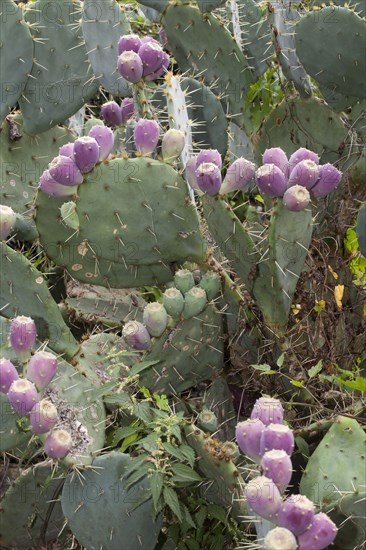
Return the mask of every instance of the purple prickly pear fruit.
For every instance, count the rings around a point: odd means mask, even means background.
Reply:
[[[264,476],[260,476],[251,480],[247,485],[245,491],[245,495],[248,506],[258,515],[263,518],[274,522],[282,502],[280,493],[277,487],[272,480]]]
[[[288,164],[289,162],[287,156],[283,150],[279,147],[270,148],[265,150],[262,158],[263,164],[274,164],[286,175],[288,168]]]
[[[135,34],[128,34],[130,35],[125,35],[120,38],[118,44],[117,51],[118,49],[118,55],[120,55],[124,52],[127,51],[132,51],[136,53],[137,53],[142,44],[141,40],[139,36]]]
[[[200,164],[205,163],[212,163],[216,165],[220,170],[222,166],[222,158],[218,150],[214,149],[204,149],[206,150],[201,150],[197,157],[197,168]]]
[[[39,187],[41,191],[50,196],[57,197],[67,197],[73,195],[77,193],[77,186],[69,186],[63,185],[55,181],[51,176],[49,170],[46,170],[42,175],[39,182]]]
[[[278,424],[282,423],[284,418],[284,411],[281,402],[277,399],[265,396],[256,400],[250,418],[253,419],[260,419],[266,426],[273,423]]]
[[[298,550],[322,550],[330,545],[335,539],[338,530],[336,526],[325,513],[317,513],[314,517],[311,525],[305,532],[298,536]]]
[[[197,156],[192,156],[187,162],[185,168],[185,173],[187,182],[192,189],[196,191],[200,192],[200,189],[197,182],[196,172],[197,166]]]
[[[296,539],[292,532],[287,529],[280,527],[276,527],[269,531],[265,537],[263,543],[263,550],[297,550],[298,547]]]
[[[271,450],[284,450],[290,457],[294,448],[294,437],[292,432],[290,428],[283,424],[269,424],[264,430],[261,437],[260,448],[260,453],[262,457],[265,453]]]
[[[165,52],[163,52],[163,60],[160,68],[155,71],[152,73],[144,77],[146,81],[151,81],[156,79],[164,75],[166,72],[168,68],[170,63],[170,59],[169,55]]]
[[[10,344],[22,362],[24,362],[30,355],[30,353],[35,344],[37,334],[35,322],[30,317],[22,316],[18,316],[11,321],[10,332]]]
[[[0,240],[6,240],[9,236],[15,223],[16,219],[16,213],[12,209],[12,208],[5,205],[0,205]]]
[[[158,337],[162,335],[166,328],[168,323],[168,315],[163,305],[157,302],[153,302],[148,304],[144,309],[143,314],[143,321],[148,331],[151,336]]]
[[[99,159],[99,146],[97,141],[92,137],[88,136],[84,136],[77,139],[74,144],[74,156],[75,162],[78,167],[82,173],[87,173],[91,171],[95,166]]]
[[[290,172],[291,172],[295,165],[304,160],[310,160],[316,163],[317,164],[319,164],[319,156],[314,152],[305,148],[300,148],[292,154],[289,159],[289,166]]]
[[[32,431],[36,434],[40,434],[45,433],[53,429],[57,422],[58,416],[56,406],[47,399],[43,399],[35,405],[31,410],[29,414],[29,420]]]
[[[297,536],[298,536],[305,532],[313,522],[315,514],[315,508],[314,503],[305,496],[299,495],[291,495],[282,503],[278,513],[278,518],[277,522],[279,526],[287,528]]]
[[[149,41],[142,44],[138,52],[143,64],[143,76],[151,74],[155,72],[161,68],[164,58],[164,53],[162,48],[160,44],[156,42]]]
[[[7,394],[10,404],[15,411],[22,416],[27,415],[29,412],[39,400],[37,390],[34,384],[28,380],[19,378],[12,383]]]
[[[68,157],[73,158],[74,148],[74,143],[69,143],[65,144],[59,148],[59,155]]]
[[[44,351],[38,351],[33,355],[29,361],[27,369],[27,379],[33,382],[40,389],[46,388],[51,381],[54,377],[56,373],[57,369],[57,358],[51,353]]]
[[[114,135],[112,130],[106,126],[102,125],[96,125],[90,130],[88,135],[96,140],[99,146],[99,160],[100,162],[107,159],[113,148],[114,144]]]
[[[124,326],[122,331],[122,335],[124,339],[128,346],[139,351],[148,350],[150,346],[150,335],[148,331],[145,326],[141,323],[137,321],[128,321]]]
[[[260,463],[264,475],[272,480],[276,485],[281,493],[285,491],[291,480],[292,474],[292,463],[290,458],[284,450],[272,450],[265,453],[264,454]]]
[[[155,120],[139,119],[135,127],[134,132],[134,139],[137,151],[143,156],[151,154],[155,149],[157,145],[159,138],[159,125]]]
[[[283,203],[287,210],[294,212],[298,212],[303,210],[307,207],[310,202],[310,195],[308,189],[300,185],[294,185],[285,191],[283,198]]]
[[[19,378],[18,373],[15,367],[11,361],[5,358],[0,358],[0,392],[7,394],[9,390],[12,383]]]
[[[261,436],[265,428],[265,426],[261,420],[257,419],[249,420],[238,423],[236,427],[236,440],[242,452],[254,461],[259,462],[261,458],[260,455],[260,444]]]
[[[230,166],[227,171],[222,185],[220,189],[220,194],[225,194],[234,191],[242,189],[254,178],[255,172],[255,165],[251,162],[242,157],[235,160]]]
[[[71,436],[67,431],[62,429],[58,429],[51,432],[47,437],[44,444],[44,449],[48,457],[55,459],[61,459],[65,457],[70,451],[72,447],[72,440]]]
[[[160,44],[157,40],[150,36],[146,36],[142,38],[141,41],[142,44],[149,43],[151,42],[160,46]]]
[[[288,187],[295,185],[300,185],[309,189],[314,186],[319,177],[319,168],[318,164],[311,160],[303,160],[296,164],[292,170],[289,177],[288,183]]]
[[[118,58],[118,63],[117,67],[120,74],[123,78],[129,82],[133,83],[137,83],[141,80],[143,73],[143,64],[139,54],[133,51],[124,51]]]
[[[111,127],[116,127],[122,125],[122,111],[121,106],[114,101],[110,101],[102,105],[101,110],[101,114],[104,120],[105,124]]]
[[[134,112],[134,102],[132,98],[124,98],[122,101],[121,106],[122,120],[122,124],[125,125],[129,119],[133,116]]]
[[[50,175],[57,183],[68,186],[73,186],[81,184],[83,181],[83,176],[80,170],[73,159],[65,156],[59,155],[50,163],[48,168]],[[74,155],[75,153],[75,143],[74,145]]]
[[[220,189],[222,181],[222,178],[220,170],[217,165],[211,162],[204,162],[198,166],[195,173],[198,185],[201,191],[205,192],[209,195],[212,196],[218,193]]]
[[[260,192],[264,193],[271,197],[282,197],[287,187],[286,179],[284,174],[280,168],[273,164],[265,164],[258,169],[256,173],[256,181]]]
[[[331,164],[328,163],[319,167],[319,178],[315,185],[311,190],[315,198],[319,199],[327,195],[331,192],[338,186],[341,181],[342,177],[342,173]]]
[[[170,163],[180,156],[183,150],[185,145],[185,136],[183,132],[179,130],[173,129],[169,129],[164,135],[162,141],[162,154],[164,162]]]

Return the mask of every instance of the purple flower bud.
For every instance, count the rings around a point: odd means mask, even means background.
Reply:
[[[284,414],[283,408],[281,402],[277,399],[265,396],[257,399],[254,405],[250,418],[253,419],[260,419],[266,426],[272,423],[279,424],[283,422]]]
[[[44,351],[37,351],[31,358],[28,365],[27,370],[27,379],[33,382],[40,389],[45,388],[55,376],[57,369],[57,358],[51,353]]]
[[[141,46],[141,40],[138,35],[134,34],[128,34],[130,35],[125,35],[120,38],[118,44],[118,55],[121,55],[123,52],[128,51],[134,51],[136,54]]]
[[[16,213],[12,209],[12,208],[5,205],[0,205],[0,240],[6,240],[9,236],[15,223],[16,219]]]
[[[262,159],[264,164],[273,164],[279,168],[286,175],[288,169],[288,165],[289,161],[284,151],[279,147],[266,149],[263,155]]]
[[[128,321],[124,326],[122,331],[122,335],[127,345],[137,350],[141,351],[149,349],[150,345],[150,335],[148,331],[144,325],[137,321]]]
[[[198,166],[203,163],[212,163],[216,165],[220,170],[222,166],[222,158],[218,150],[214,149],[204,149],[206,150],[201,150],[197,157],[197,166]]]
[[[238,423],[236,427],[236,440],[242,452],[250,458],[256,462],[260,462],[260,442],[262,434],[266,426],[258,419],[248,420]]]
[[[289,161],[290,171],[291,172],[295,165],[304,160],[310,160],[316,163],[317,164],[319,164],[319,157],[316,153],[305,148],[299,148],[298,150],[293,153],[290,157]]]
[[[161,67],[152,73],[144,77],[146,81],[151,81],[156,79],[162,76],[166,73],[170,63],[170,59],[169,55],[165,52],[163,52],[163,59]]]
[[[49,172],[51,177],[58,183],[69,186],[80,185],[83,181],[83,176],[81,172],[73,159],[65,156],[59,155],[49,164]],[[74,155],[75,153],[75,143],[74,145]]]
[[[122,111],[120,106],[114,101],[110,101],[102,105],[101,110],[101,114],[104,120],[105,124],[112,127],[116,127],[122,125]]]
[[[180,156],[185,146],[185,136],[183,132],[179,130],[175,129],[169,129],[164,135],[162,141],[162,154],[164,162],[170,163]]]
[[[75,162],[82,173],[87,173],[91,171],[95,166],[99,159],[99,146],[97,141],[92,137],[88,136],[84,136],[77,139],[74,144],[74,156]]]
[[[272,480],[264,476],[260,476],[251,480],[247,485],[245,489],[245,495],[248,506],[258,515],[263,518],[274,522],[282,502],[280,493],[277,487]]]
[[[59,148],[59,155],[61,156],[65,156],[71,158],[73,158],[74,148],[74,143],[69,143],[65,144]]]
[[[130,118],[134,115],[134,102],[132,98],[124,98],[122,101],[121,106],[122,120],[122,124],[125,125]]]
[[[29,418],[30,424],[32,431],[36,434],[40,434],[45,433],[51,430],[56,425],[58,417],[57,412],[56,406],[47,399],[43,399],[35,405],[31,410],[29,414]]]
[[[290,211],[297,212],[304,210],[310,202],[310,195],[308,189],[300,185],[295,185],[286,190],[284,194],[283,199],[284,206]]]
[[[288,187],[295,185],[300,185],[309,189],[314,186],[319,177],[319,166],[314,161],[310,160],[303,160],[296,164],[292,170],[289,177],[288,183]]]
[[[35,344],[37,334],[35,322],[30,317],[18,316],[11,321],[10,332],[10,344],[22,361],[28,358],[31,350]]]
[[[142,44],[138,52],[143,64],[143,75],[145,76],[153,73],[160,69],[163,63],[164,57],[164,53],[161,45],[156,42],[150,41]]]
[[[5,358],[0,358],[0,392],[6,394],[7,394],[9,390],[12,383],[19,378],[17,370],[11,361]]]
[[[141,117],[136,124],[134,131],[134,139],[137,151],[143,156],[150,155],[155,149],[157,145],[159,138],[159,127],[158,123],[154,120],[142,119]]]
[[[257,185],[260,191],[261,192],[266,194],[271,197],[282,197],[287,188],[287,184],[285,176],[283,172],[276,165],[272,164],[265,164],[258,169],[256,173],[256,177]]]
[[[287,529],[280,527],[276,527],[268,532],[264,539],[263,544],[263,550],[298,550],[297,542],[295,536]]]
[[[15,411],[22,416],[28,414],[29,412],[39,400],[37,390],[34,384],[28,380],[19,378],[12,383],[7,394],[10,404]]]
[[[336,526],[325,513],[319,513],[314,516],[313,522],[310,527],[298,537],[298,550],[322,550],[330,545],[335,539],[338,530]]]
[[[55,459],[60,459],[65,457],[70,451],[72,447],[72,439],[70,434],[66,431],[62,429],[58,429],[51,432],[47,437],[44,444],[44,449],[48,457]]]
[[[143,312],[143,321],[150,335],[156,337],[160,337],[166,329],[168,322],[168,316],[166,311],[163,305],[157,302],[153,302],[146,305]]]
[[[331,192],[338,186],[341,181],[342,177],[342,173],[331,164],[328,163],[319,167],[319,178],[312,190],[314,197],[318,199],[323,197],[327,195]]]
[[[119,56],[118,61],[118,70],[121,76],[127,81],[132,83],[136,83],[141,80],[143,73],[143,65],[142,61],[140,57],[137,52],[131,51],[125,51]]]
[[[260,453],[262,457],[265,452],[276,449],[279,450],[284,450],[290,457],[292,453],[294,448],[294,437],[292,432],[290,428],[283,424],[269,424],[269,426],[266,426],[261,437],[260,448]]]
[[[254,178],[255,172],[255,165],[251,162],[242,157],[235,160],[229,167],[227,171],[222,185],[220,189],[220,194],[225,194],[237,190],[242,189]]]
[[[291,481],[292,473],[292,463],[290,458],[284,450],[272,450],[264,453],[260,464],[263,470],[263,474],[275,483],[281,493],[283,493]]]
[[[198,185],[196,176],[197,162],[197,156],[192,156],[187,162],[185,168],[185,174],[187,182],[191,188],[195,190],[196,191],[200,191],[200,189]]]
[[[309,528],[314,519],[315,509],[314,503],[305,496],[299,495],[290,495],[281,505],[278,515],[278,520],[277,522],[279,526],[287,528],[297,536],[305,532],[307,528]]]
[[[197,183],[201,191],[205,192],[209,195],[212,196],[218,193],[220,189],[222,181],[222,178],[220,170],[217,165],[211,162],[205,162],[197,166],[195,174],[197,179]]]
[[[114,145],[114,135],[112,130],[106,126],[102,125],[96,125],[90,130],[88,135],[96,140],[99,146],[99,160],[100,162],[104,160],[108,157],[112,150]]]
[[[67,197],[73,195],[77,193],[77,186],[69,186],[63,185],[57,182],[51,177],[50,173],[47,169],[42,175],[39,182],[39,186],[40,190],[49,196],[58,197]]]

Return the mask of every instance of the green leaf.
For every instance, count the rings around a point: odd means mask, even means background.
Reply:
[[[180,507],[179,500],[176,492],[172,488],[168,487],[164,487],[163,492],[163,496],[165,501],[167,505],[182,523],[183,518],[182,513]]]
[[[141,447],[145,450],[149,452],[151,452],[155,451],[159,449],[159,434],[157,433],[152,433],[142,439],[138,442],[139,447]]]
[[[262,372],[262,374],[275,374],[278,372],[273,370],[272,370],[270,366],[267,364],[261,364],[259,365],[249,365],[254,369]]]
[[[279,357],[280,358],[278,358],[276,363],[278,367],[282,367],[284,363],[285,357],[286,355],[284,351]]]
[[[206,506],[202,506],[195,515],[196,522],[199,528],[201,528],[203,525],[207,517],[208,512]]]
[[[170,410],[168,398],[165,395],[153,394],[153,396],[156,402],[157,407],[163,411],[169,412]]]
[[[295,441],[297,446],[301,453],[304,457],[309,458],[310,454],[309,447],[308,443],[302,437],[298,436],[299,437],[295,437]]]
[[[117,445],[121,440],[138,433],[144,430],[143,429],[143,428],[139,426],[128,426],[126,427],[121,427],[117,429],[114,433],[113,438],[113,445]]]
[[[112,404],[117,406],[123,409],[123,408],[127,408],[132,406],[132,401],[129,395],[125,392],[119,392],[121,393],[117,393],[105,396],[105,400],[109,403],[107,404]]]
[[[170,430],[172,435],[181,443],[182,441],[181,430],[179,426],[177,425],[173,425]]]
[[[164,442],[166,443],[163,443],[163,447],[167,453],[171,455],[179,460],[183,461],[187,460],[185,455],[181,450],[181,449],[174,446],[168,442]]]
[[[153,420],[152,415],[152,410],[150,404],[147,402],[139,402],[141,403],[136,403],[133,408],[133,414],[138,418],[144,422],[145,424],[149,424]]]
[[[312,367],[308,370],[308,374],[309,378],[312,378],[316,376],[322,369],[323,365],[323,361],[321,359],[317,364]]]
[[[201,476],[191,468],[189,466],[182,464],[178,463],[172,465],[172,470],[174,474],[174,479],[177,481],[187,482],[202,481]]]
[[[366,392],[366,378],[364,377],[358,376],[351,380],[342,380],[342,379],[338,377],[334,377],[334,380],[338,382],[344,386],[348,387],[352,389],[357,390],[361,392]]]
[[[291,380],[290,383],[295,386],[298,387],[302,387],[304,383],[304,381]]]
[[[123,479],[127,479],[134,471],[142,466],[146,460],[146,454],[143,454],[139,456],[132,459],[130,463],[126,467],[124,471],[123,478]]]
[[[164,475],[161,471],[156,471],[151,474],[151,475],[149,479],[150,481],[150,485],[151,493],[155,509],[158,507],[158,503],[161,495],[164,482]]]
[[[184,521],[191,527],[196,530],[196,526],[189,511],[187,507],[183,504],[182,508],[183,510]]]
[[[99,400],[101,398],[105,396],[109,393],[117,386],[118,382],[114,381],[111,381],[94,390],[91,393],[90,400],[93,401]]]
[[[207,511],[209,516],[215,519],[216,519],[222,523],[225,524],[227,523],[227,514],[225,510],[220,506],[215,504],[209,504],[207,507]]]
[[[182,445],[179,447],[180,451],[191,467],[193,467],[195,460],[195,452],[193,448],[187,445]]]
[[[126,484],[126,488],[127,490],[140,480],[145,476],[147,475],[151,466],[150,464],[144,464],[128,477],[128,480]]]
[[[143,361],[134,365],[131,369],[128,376],[130,378],[140,373],[150,367],[160,362],[160,360],[156,360],[152,361]]]

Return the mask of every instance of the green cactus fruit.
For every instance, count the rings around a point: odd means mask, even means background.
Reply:
[[[171,287],[166,290],[163,294],[163,304],[168,314],[175,320],[179,319],[183,311],[184,305],[184,298],[181,292],[175,287]]]
[[[162,335],[166,328],[168,323],[168,315],[166,310],[164,306],[157,302],[153,302],[146,305],[143,312],[143,322],[148,330],[151,336],[158,337]]]
[[[205,290],[208,300],[212,300],[217,297],[221,290],[221,278],[216,272],[212,271],[207,271],[202,277],[199,286]]]
[[[204,289],[200,287],[192,287],[184,296],[185,301],[184,305],[183,316],[185,319],[189,319],[198,315],[202,312],[205,307],[207,302],[207,298],[206,293]]]
[[[216,431],[218,427],[218,420],[216,416],[211,410],[207,409],[203,409],[200,413],[198,417],[198,423],[201,429],[204,431],[212,433]]]
[[[76,203],[72,201],[63,204],[60,208],[61,217],[64,224],[69,228],[78,231],[80,227],[80,223],[76,207]]]
[[[175,273],[174,280],[175,285],[178,290],[183,294],[184,294],[194,287],[195,283],[193,275],[191,271],[187,269],[180,269]]]

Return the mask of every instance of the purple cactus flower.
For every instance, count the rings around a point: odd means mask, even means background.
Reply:
[[[283,203],[287,210],[294,212],[298,212],[303,210],[307,207],[310,202],[310,195],[308,189],[300,185],[295,185],[286,190],[283,197]]]
[[[266,396],[256,399],[250,418],[253,419],[260,419],[266,426],[273,423],[275,424],[279,424],[283,422],[284,415],[284,411],[281,402],[277,399]]]
[[[102,125],[96,125],[90,130],[88,135],[96,140],[99,146],[99,162],[103,161],[107,159],[113,148],[114,144],[114,135],[112,130],[106,126]]]
[[[135,34],[128,34],[130,35],[125,35],[120,38],[118,44],[117,51],[118,49],[118,55],[120,55],[124,52],[127,51],[132,51],[136,53],[137,53],[142,44],[141,40],[139,36]]]
[[[166,329],[168,322],[168,315],[163,305],[157,302],[153,302],[146,305],[143,312],[143,321],[150,335],[156,337],[160,337]]]
[[[292,432],[290,428],[283,424],[269,424],[264,430],[261,437],[260,448],[260,453],[262,457],[265,453],[271,450],[284,450],[290,457],[294,448],[294,437]]]
[[[105,124],[111,127],[116,127],[122,125],[123,121],[122,120],[122,111],[121,106],[114,101],[110,101],[102,105],[101,110],[101,114],[104,120]]]
[[[56,373],[57,369],[57,359],[52,353],[44,351],[38,351],[33,355],[29,361],[27,369],[27,379],[33,382],[40,389],[46,388],[51,381],[54,377]]]
[[[297,550],[298,547],[296,539],[292,532],[287,529],[280,527],[276,527],[269,531],[266,535],[263,542],[263,550]]]
[[[179,130],[175,129],[169,129],[164,135],[162,141],[162,154],[164,162],[170,163],[180,156],[185,146],[185,136],[183,132]]]
[[[122,120],[122,124],[125,125],[130,118],[134,115],[134,103],[133,98],[124,98],[122,101],[121,106]]]
[[[39,182],[39,186],[40,190],[49,196],[56,197],[67,197],[73,195],[77,193],[77,186],[69,186],[63,185],[57,182],[51,177],[50,173],[47,169],[42,175]]]
[[[16,219],[16,213],[12,209],[12,208],[5,205],[0,205],[0,240],[6,240],[9,236],[15,223]]]
[[[21,360],[22,361],[26,360],[29,356],[31,351],[35,344],[37,334],[35,322],[30,317],[22,316],[18,316],[11,321],[10,332],[10,343],[13,349]]]
[[[140,81],[142,77],[143,73],[143,64],[139,54],[133,51],[124,51],[118,58],[118,63],[117,67],[120,74],[127,81],[132,83],[136,83]]]
[[[271,521],[275,521],[277,514],[282,502],[280,493],[277,487],[272,480],[264,476],[260,476],[251,480],[247,485],[245,489],[245,496],[248,506],[258,515],[263,518]]]
[[[281,505],[278,515],[278,520],[277,522],[279,526],[289,529],[294,535],[298,536],[305,532],[310,526],[314,520],[315,510],[314,503],[305,496],[299,495],[290,495]]]
[[[162,76],[166,73],[170,63],[170,59],[169,55],[165,52],[163,52],[163,60],[160,68],[155,71],[152,73],[144,77],[146,81],[151,81],[161,77]]]
[[[338,186],[341,181],[342,177],[342,173],[331,164],[328,163],[319,167],[319,178],[315,185],[311,190],[315,198],[319,199],[327,195],[331,192]]]
[[[279,168],[286,176],[289,162],[287,156],[283,150],[279,147],[272,148],[266,149],[264,153],[262,158],[263,164],[273,164]]]
[[[242,157],[235,160],[229,167],[227,171],[222,185],[220,189],[220,194],[224,194],[238,190],[242,189],[247,186],[254,177],[255,173],[255,165],[251,162]]]
[[[319,168],[318,164],[311,160],[303,160],[296,164],[292,170],[289,177],[288,183],[288,187],[295,185],[300,185],[309,189],[314,186],[319,177]]]
[[[302,147],[303,148],[300,148],[291,155],[289,160],[290,172],[291,172],[295,165],[304,160],[310,160],[316,163],[317,164],[319,164],[319,157],[316,153],[312,151]]]
[[[242,452],[254,461],[259,462],[261,458],[260,455],[260,442],[262,434],[266,426],[258,419],[249,420],[238,423],[236,427],[236,440]]]
[[[287,188],[287,184],[285,176],[283,172],[276,165],[272,164],[265,164],[258,169],[256,173],[256,179],[257,185],[261,193],[264,193],[271,197],[282,197]]]
[[[197,182],[196,172],[197,166],[197,156],[192,156],[187,162],[185,168],[185,173],[187,182],[192,189],[196,191],[200,192],[200,189]]]
[[[292,463],[290,458],[284,450],[272,450],[264,453],[260,464],[263,470],[263,474],[275,483],[281,493],[285,491],[291,480],[292,474]]]
[[[222,181],[222,178],[220,170],[217,165],[211,162],[205,162],[197,166],[195,174],[197,179],[197,183],[201,191],[206,193],[211,196],[212,196],[218,193],[220,189]]]
[[[71,158],[73,158],[74,148],[74,142],[65,144],[59,148],[59,155],[61,156],[65,156]]]
[[[142,44],[138,52],[143,64],[143,76],[151,74],[159,70],[163,63],[164,58],[164,54],[163,50],[161,46],[158,42],[149,41]]]
[[[7,394],[9,390],[12,383],[19,378],[19,376],[16,368],[11,361],[5,358],[0,358],[0,392],[6,394]]]
[[[216,165],[220,170],[222,166],[222,158],[218,150],[214,149],[204,149],[206,150],[201,150],[197,157],[197,166],[200,166],[200,164],[205,163],[212,163]]]
[[[58,429],[51,432],[47,437],[44,444],[44,449],[48,457],[55,459],[61,459],[65,457],[70,451],[72,447],[72,439],[70,434],[66,430]]]
[[[145,326],[141,323],[137,321],[128,321],[124,326],[122,331],[122,335],[127,345],[139,351],[146,350],[150,348],[150,335],[148,331]]]
[[[36,434],[40,434],[45,433],[53,429],[57,422],[58,418],[57,409],[53,403],[46,399],[42,399],[41,401],[34,405],[29,414],[29,420],[32,431]]]
[[[37,390],[34,384],[28,380],[19,378],[12,383],[7,394],[9,402],[12,407],[19,415],[23,416],[28,414],[29,412],[39,400]]]
[[[84,136],[77,139],[74,144],[74,156],[75,162],[82,173],[87,173],[91,171],[95,166],[99,159],[99,146],[97,141],[92,137],[88,136]]]
[[[64,185],[71,186],[80,185],[83,181],[83,176],[80,170],[73,159],[65,156],[59,155],[50,163],[48,169],[51,177],[58,183]],[[74,145],[74,155],[75,153],[75,143]]]
[[[137,123],[134,130],[134,139],[137,151],[143,156],[150,155],[155,149],[157,145],[159,138],[159,127],[158,123],[154,120],[144,119],[140,118]]]
[[[335,539],[338,530],[336,526],[325,513],[319,513],[314,516],[312,524],[305,532],[298,536],[298,550],[322,550],[330,545]]]

